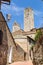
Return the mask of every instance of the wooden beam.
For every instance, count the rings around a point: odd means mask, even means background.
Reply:
[[[5,2],[10,2],[10,0],[1,0]]]

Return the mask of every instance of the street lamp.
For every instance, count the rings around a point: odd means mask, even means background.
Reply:
[[[7,14],[6,16],[7,20],[7,23],[11,18],[11,14]]]

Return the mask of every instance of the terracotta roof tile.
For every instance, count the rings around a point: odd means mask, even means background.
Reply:
[[[36,33],[36,31],[28,31],[26,32],[22,30],[19,30],[14,32],[13,31],[12,35],[27,35]]]

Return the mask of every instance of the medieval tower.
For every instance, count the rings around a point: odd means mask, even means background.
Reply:
[[[24,11],[24,31],[30,31],[33,27],[34,29],[34,19],[33,10],[30,8],[26,8]]]
[[[12,32],[14,32],[20,30],[20,28],[19,24],[15,21],[13,25],[13,29]]]

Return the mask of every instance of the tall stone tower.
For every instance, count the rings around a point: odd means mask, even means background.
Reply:
[[[30,31],[33,27],[34,29],[34,19],[33,10],[30,8],[26,8],[24,11],[24,31]]]

